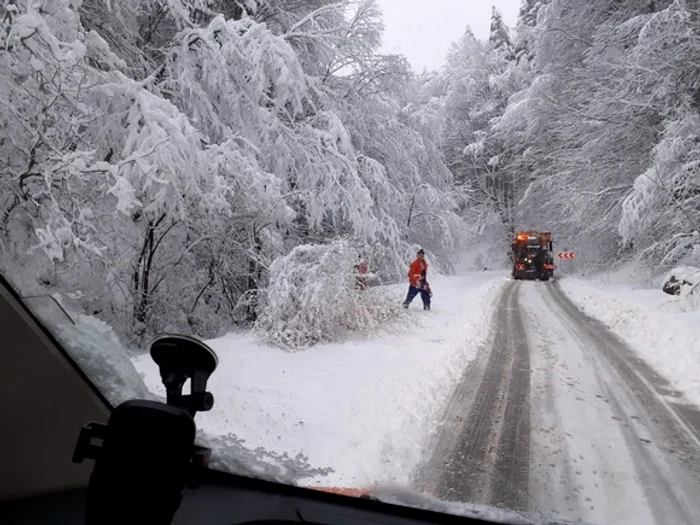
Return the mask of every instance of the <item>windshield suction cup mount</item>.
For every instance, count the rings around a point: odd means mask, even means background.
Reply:
[[[172,406],[181,408],[189,412],[193,416],[199,411],[210,411],[214,404],[214,395],[206,391],[207,381],[218,365],[218,358],[212,349],[202,342],[194,338],[180,335],[167,335],[156,338],[151,344],[150,349],[151,358],[159,367],[162,382],[166,389],[167,403]],[[182,394],[185,383],[189,378],[191,386],[189,395]]]
[[[218,357],[207,345],[191,337],[175,335],[157,337],[150,345],[150,355],[159,367],[162,381],[166,389],[168,404],[148,399],[126,401],[113,409],[107,424],[89,423],[82,428],[74,451],[73,462],[80,463],[87,459],[95,461],[88,488],[85,512],[85,525],[122,525],[126,523],[146,523],[150,525],[170,525],[178,508],[186,487],[196,488],[210,460],[211,449],[195,444],[197,430],[194,418],[196,412],[210,410],[214,404],[214,396],[207,390],[207,381],[218,365]],[[183,394],[183,388],[188,379],[191,384],[190,394]]]

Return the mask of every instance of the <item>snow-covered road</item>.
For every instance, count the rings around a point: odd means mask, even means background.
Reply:
[[[697,412],[675,403],[662,379],[603,324],[587,316],[571,302],[556,283],[512,282],[505,287],[492,323],[491,344],[472,362],[451,402],[432,458],[427,464],[420,479],[423,489],[442,499],[503,506],[558,519],[595,523],[674,524],[700,523],[700,429]]]
[[[586,281],[568,278],[559,283],[512,282],[502,273],[479,272],[434,279],[435,309],[427,314],[417,305],[407,313],[405,329],[364,336],[291,354],[267,346],[248,334],[232,334],[210,343],[222,360],[210,384],[217,400],[213,411],[198,415],[199,426],[212,435],[234,434],[247,449],[294,457],[303,453],[312,468],[333,469],[327,474],[301,480],[307,486],[377,487],[389,493],[409,490],[472,507],[497,506],[557,520],[598,524],[700,524],[700,412],[684,399],[698,400],[696,333],[693,328],[642,309],[636,302],[614,297]],[[157,369],[145,355],[134,362],[154,394],[163,394]],[[404,286],[395,287],[397,305],[403,299]]]
[[[299,454],[307,457],[312,467],[333,469],[328,475],[303,482],[307,485],[361,487],[390,484],[408,486],[417,465],[422,459],[445,405],[459,382],[463,369],[486,339],[498,292],[507,281],[501,272],[475,272],[455,277],[434,277],[431,281],[434,293],[433,310],[425,313],[418,299],[405,314],[401,326],[367,336],[358,335],[342,342],[320,345],[302,352],[289,353],[262,343],[251,334],[236,333],[208,342],[220,357],[220,365],[208,384],[216,399],[213,411],[197,415],[198,426],[213,435],[235,434],[249,450],[262,449],[294,458]],[[157,395],[164,395],[158,369],[147,355],[134,360],[147,385]],[[397,310],[405,297],[406,286],[402,284],[388,289],[395,296]]]

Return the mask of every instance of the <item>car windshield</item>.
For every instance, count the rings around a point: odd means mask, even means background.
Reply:
[[[372,494],[381,500],[509,523],[700,524],[700,12],[691,0],[491,0],[11,0],[3,4],[0,51],[0,271],[114,406],[132,398],[165,400],[158,369],[148,355],[150,341],[164,333],[198,337],[218,354],[220,365],[209,381],[215,407],[197,415],[198,442],[212,448],[214,469],[352,496]]]

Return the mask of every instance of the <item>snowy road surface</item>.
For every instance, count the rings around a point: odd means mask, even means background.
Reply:
[[[406,314],[411,324],[400,330],[362,336],[292,354],[268,347],[248,334],[235,333],[209,343],[220,355],[220,366],[210,383],[217,400],[213,411],[197,415],[198,425],[213,435],[233,433],[247,448],[295,457],[302,453],[314,468],[332,468],[330,474],[303,481],[307,485],[418,490],[446,501],[500,506],[554,519],[595,524],[700,524],[700,414],[679,396],[698,400],[696,331],[605,294],[588,283],[570,278],[558,283],[512,282],[501,273],[477,272],[460,276],[434,278],[435,310],[425,313],[418,304]],[[152,392],[163,395],[158,369],[145,355],[134,361]],[[403,285],[395,288],[397,306],[406,292]],[[671,381],[660,378],[645,362],[650,362]],[[593,320],[580,310],[604,320],[606,324]],[[664,365],[662,354],[674,361]]]
[[[236,333],[208,342],[219,355],[220,365],[208,384],[216,399],[213,411],[197,414],[198,426],[213,435],[235,434],[251,450],[262,449],[294,458],[299,454],[306,456],[313,467],[333,469],[328,475],[307,481],[309,485],[360,487],[390,484],[406,486],[433,438],[432,434],[452,393],[459,383],[463,369],[487,338],[499,291],[507,282],[499,272],[475,272],[455,277],[434,277],[431,282],[435,294],[432,312],[424,312],[419,300],[413,303],[400,327],[366,336],[358,335],[341,342],[319,345],[302,352],[291,353],[270,347],[246,333]],[[135,365],[154,394],[164,395],[158,367],[145,355],[135,359]],[[405,297],[407,287],[402,284],[389,291],[395,294],[397,310]]]
[[[622,524],[700,524],[700,418],[695,410],[677,403],[669,386],[604,325],[583,313],[565,296],[557,283],[511,282],[504,289],[493,320],[491,342],[469,366],[449,406],[432,457],[418,478],[423,489],[442,499],[494,505],[565,520]]]

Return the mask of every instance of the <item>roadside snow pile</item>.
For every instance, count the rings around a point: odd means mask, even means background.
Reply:
[[[358,261],[358,253],[345,241],[340,240],[326,245],[305,245],[294,248],[289,255],[277,259],[270,268],[270,283],[264,293],[261,316],[255,327],[257,333],[267,342],[285,349],[298,350],[323,342],[337,341],[353,333],[370,333],[398,318],[399,310],[393,298],[387,295],[384,287],[357,290],[352,264],[348,265],[348,261]]]
[[[689,401],[700,406],[700,324],[695,325],[687,321],[679,313],[665,313],[659,310],[661,306],[672,300],[658,290],[634,290],[623,287],[605,286],[578,279],[568,278],[560,281],[560,285],[564,291],[585,313],[605,323],[636,351],[638,355],[670,381],[674,388],[682,392]]]
[[[431,282],[434,293],[434,309],[429,313],[414,305],[407,314],[412,326],[401,333],[386,333],[369,339],[358,336],[343,343],[318,345],[303,352],[289,353],[263,344],[252,334],[234,334],[208,342],[221,358],[219,368],[211,377],[209,387],[216,399],[214,410],[197,415],[198,425],[210,435],[226,435],[234,433],[245,447],[303,460],[307,467],[333,468],[327,476],[320,472],[306,485],[360,487],[393,483],[408,485],[413,472],[429,448],[439,420],[466,366],[486,339],[497,293],[505,282],[501,274],[482,272],[459,277],[434,277]],[[152,392],[163,394],[157,369],[146,356],[134,361]],[[396,304],[400,304],[406,291],[403,285],[390,288]]]
[[[154,363],[151,372],[156,371],[149,378],[150,391],[134,363],[151,359],[146,355],[137,356],[132,362],[133,353],[122,344],[113,328],[96,318],[67,309],[63,312],[55,308],[51,309],[48,300],[40,303],[33,301],[32,309],[46,325],[50,326],[54,335],[113,407],[135,398],[165,402],[165,391],[152,388],[155,381],[160,384],[160,373]],[[231,431],[211,433],[199,428],[197,443],[212,448],[211,466],[244,475],[257,477],[280,482],[295,483],[301,480],[325,474],[325,470],[311,467],[305,457],[291,457],[284,453],[277,453],[257,448],[250,449]],[[34,308],[37,303],[40,308]]]
[[[700,269],[695,267],[683,266],[675,268],[670,272],[666,276],[663,280],[662,287],[663,291],[670,295],[690,296],[698,293],[697,288],[700,283]]]

